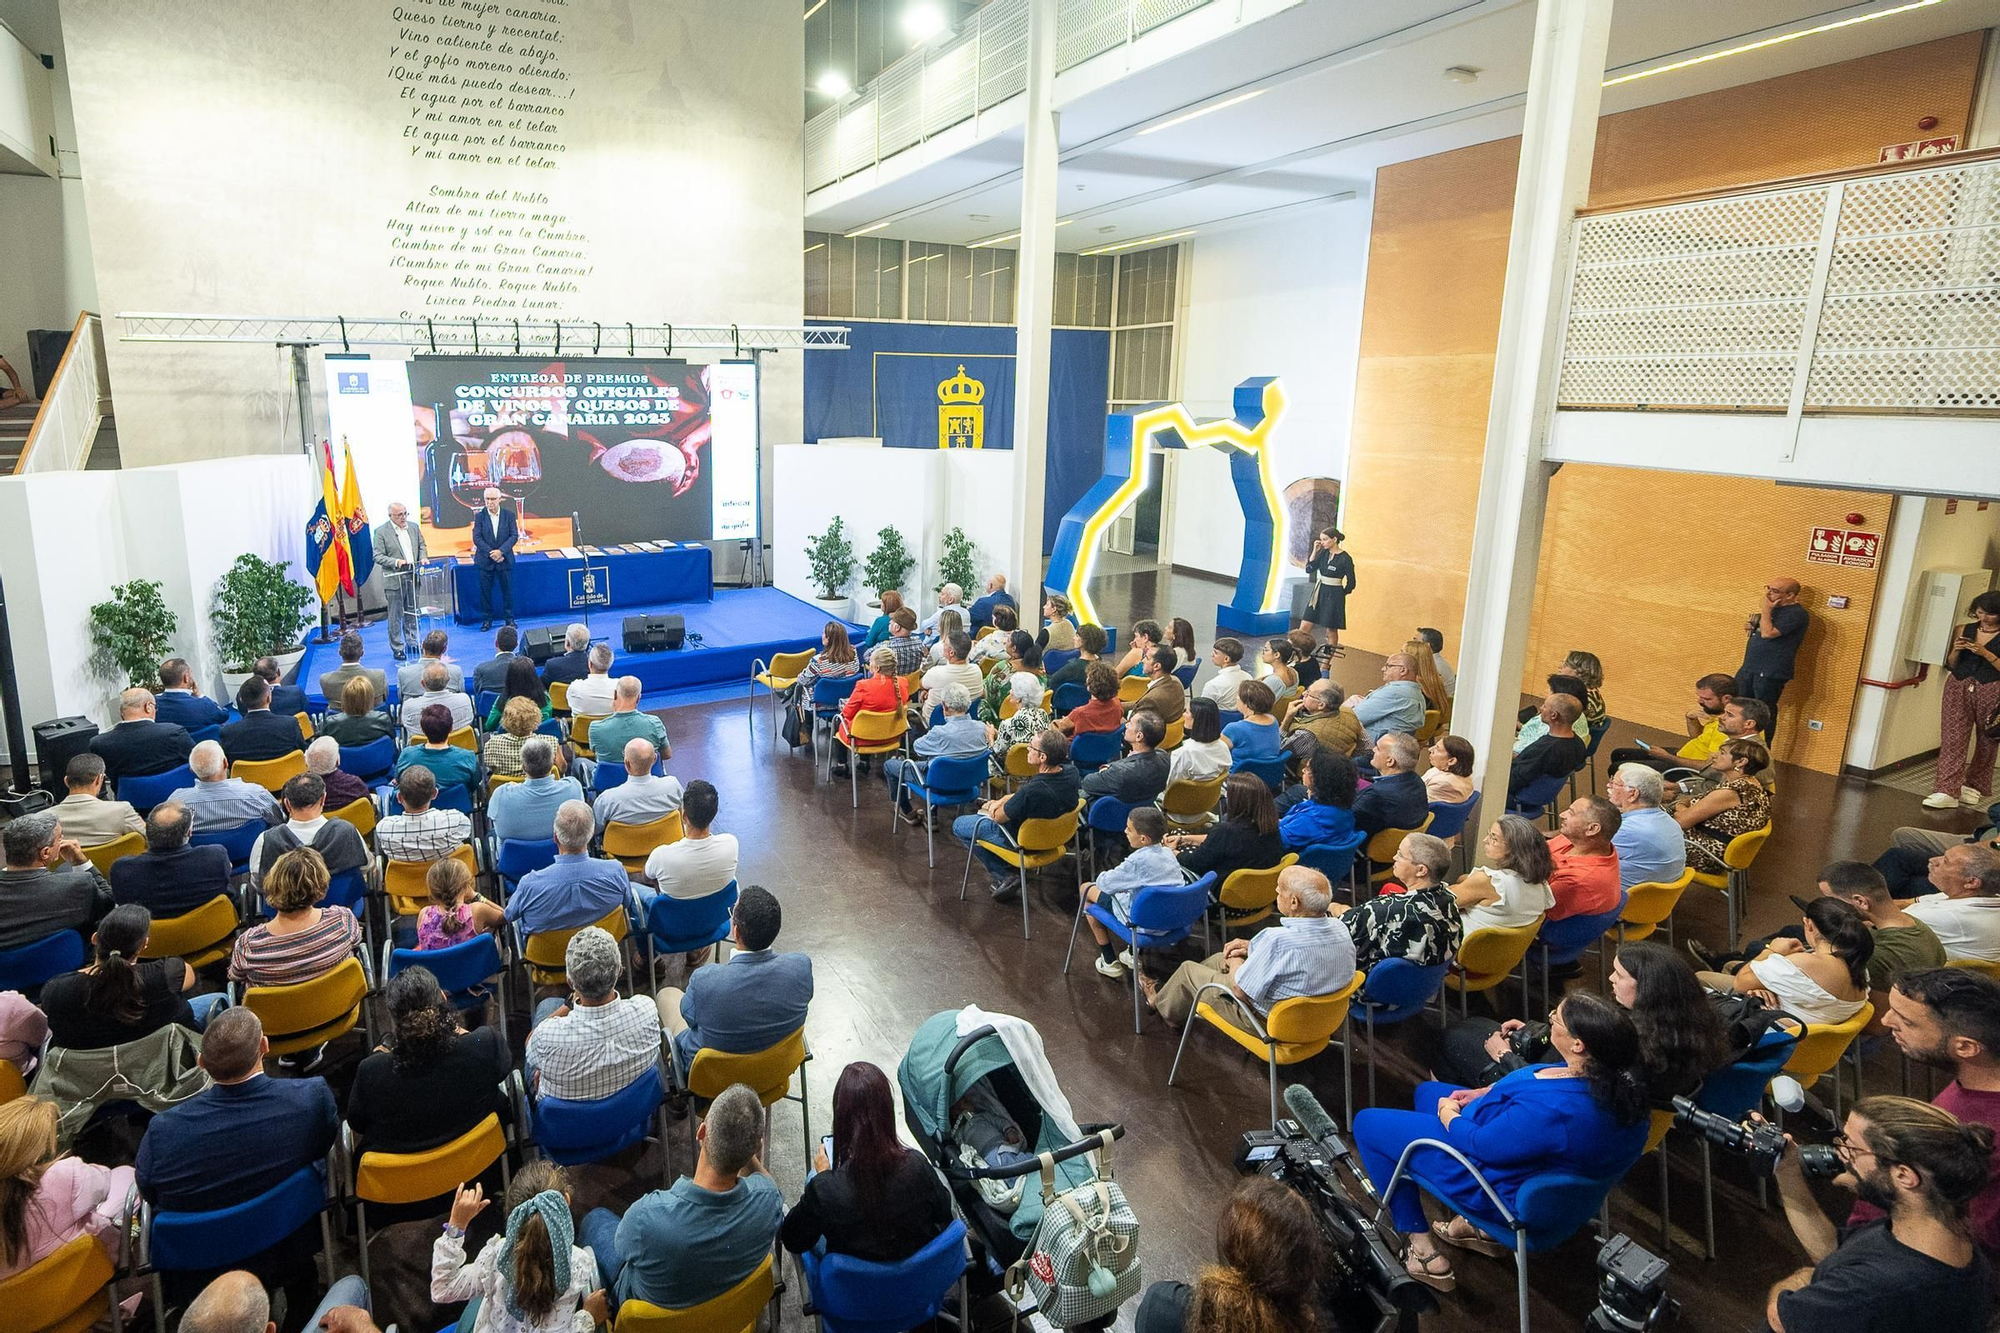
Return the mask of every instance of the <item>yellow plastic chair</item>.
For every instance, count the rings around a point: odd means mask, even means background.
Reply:
[[[700,1305],[679,1309],[659,1307],[640,1300],[626,1300],[620,1304],[614,1327],[615,1333],[754,1333],[762,1309],[776,1300],[775,1261],[767,1254],[757,1269],[731,1289]],[[772,1327],[777,1326],[777,1311],[773,1311]]]
[[[84,853],[100,875],[108,875],[111,864],[125,857],[142,853],[146,850],[146,843],[143,833],[126,833],[110,841],[84,848]]]
[[[542,931],[527,936],[522,946],[521,955],[533,983],[538,986],[566,986],[566,949],[570,940],[582,927]],[[593,925],[608,932],[618,944],[622,964],[625,956],[625,945],[629,931],[629,923],[625,907],[621,905]]]
[[[262,787],[276,795],[290,778],[307,772],[303,751],[293,751],[274,759],[262,761],[238,760],[231,765],[230,776]]]
[[[982,659],[980,663],[980,668],[983,676],[990,676],[997,670],[1003,670],[1007,664],[1007,659],[1003,656],[995,656]]]
[[[525,773],[508,774],[496,773],[490,773],[487,780],[486,793],[489,802],[499,787],[510,784],[525,781]]]
[[[1150,683],[1146,678],[1128,675],[1120,678],[1118,699],[1121,704],[1128,705],[1136,702],[1146,693]]]
[[[259,1016],[270,1044],[270,1056],[279,1056],[316,1047],[343,1035],[365,1020],[364,1006],[369,983],[360,960],[350,957],[326,974],[306,982],[282,986],[251,986],[241,992],[241,1003]]]
[[[596,759],[596,754],[589,742],[589,731],[591,725],[603,717],[583,714],[575,714],[571,716],[570,736],[571,744],[576,754],[581,758]]]
[[[472,725],[456,728],[448,735],[447,742],[451,746],[477,754],[478,750],[477,732]]]
[[[1517,927],[1477,929],[1463,940],[1445,979],[1445,986],[1461,993],[1461,1017],[1468,1013],[1469,993],[1494,989],[1507,980],[1523,962],[1543,923],[1543,916],[1537,916],[1532,922]],[[1524,1011],[1528,1004],[1528,983],[1524,968],[1522,976]]]
[[[1298,862],[1297,853],[1287,853],[1275,866],[1265,869],[1242,868],[1230,873],[1219,888],[1217,915],[1225,944],[1232,928],[1251,926],[1271,918],[1275,912],[1278,878],[1284,870]]]
[[[1370,871],[1368,881],[1370,886],[1386,882],[1393,873],[1390,863],[1404,838],[1414,833],[1422,833],[1430,827],[1435,817],[1434,813],[1427,813],[1422,824],[1412,828],[1384,829],[1372,836],[1364,846],[1362,856],[1356,858],[1350,868],[1351,879],[1357,872],[1357,868],[1365,862],[1370,865],[1381,863],[1384,869]]]
[[[2000,981],[2000,962],[1990,960],[1970,958],[1960,958],[1947,960],[1947,966],[1963,968],[1978,972],[1996,981]]]
[[[615,820],[608,822],[601,838],[604,852],[617,859],[631,873],[642,872],[648,856],[656,848],[680,841],[685,835],[683,815],[676,810],[658,819],[639,824],[626,823]]]
[[[1010,793],[1022,782],[1034,776],[1038,770],[1029,762],[1027,755],[1028,745],[1024,742],[1018,742],[1009,748],[1003,764],[1004,776],[1000,781],[1004,791]]]
[[[1007,843],[994,842],[984,838],[977,840],[976,848],[988,851],[1018,871],[1024,938],[1030,937],[1027,879],[1028,871],[1058,863],[1064,858],[1077,834],[1080,820],[1079,810],[1054,818],[1024,820]],[[965,872],[962,882],[960,900],[965,898],[975,848],[968,848]]]
[[[338,819],[352,824],[364,839],[370,838],[378,822],[376,806],[369,797],[361,797],[338,809],[326,812],[328,819]]]
[[[1204,781],[1175,780],[1169,783],[1158,803],[1172,830],[1199,829],[1212,823],[1227,774],[1223,773]]]
[[[914,702],[921,693],[924,670],[920,668],[901,677],[902,688],[905,698]]]
[[[118,1275],[105,1249],[90,1235],[81,1235],[64,1244],[40,1261],[0,1283],[0,1308],[11,1311],[6,1327],[19,1333],[83,1333],[107,1317],[114,1333],[121,1327],[116,1302],[110,1299],[110,1285]]]
[[[1183,718],[1176,718],[1165,725],[1164,736],[1158,748],[1164,751],[1170,751],[1178,747],[1185,740],[1185,724]]]
[[[895,753],[903,749],[908,736],[909,724],[907,714],[900,707],[894,711],[863,710],[857,712],[849,724],[847,744],[850,754],[849,771],[852,808],[858,808],[858,760],[862,757]]]
[[[24,1077],[17,1066],[10,1060],[0,1059],[0,1105],[24,1096],[27,1090]]]
[[[1002,701],[998,711],[998,716],[1002,720],[1012,717],[1018,710],[1018,700],[1010,694]]]
[[[778,714],[779,696],[791,690],[815,654],[812,650],[774,654],[767,665],[761,658],[752,661],[746,717],[754,739],[754,707],[755,687],[762,684],[771,694],[771,727],[774,745],[779,733]]]
[[[1841,1122],[1842,1082],[1838,1067],[1863,1031],[1873,1019],[1875,1010],[1872,1002],[1864,1002],[1860,1010],[1843,1023],[1830,1025],[1807,1025],[1783,1070],[1809,1089],[1828,1072],[1834,1073],[1833,1117],[1836,1124]],[[1857,1101],[1862,1096],[1861,1071],[1857,1049],[1854,1064],[1855,1094]]]
[[[752,1054],[730,1054],[702,1047],[685,1073],[685,1085],[693,1097],[709,1101],[734,1084],[742,1083],[754,1090],[765,1108],[765,1145],[768,1153],[772,1107],[781,1100],[797,1101],[801,1109],[803,1140],[808,1157],[814,1145],[810,1131],[810,1117],[805,1068],[811,1057],[802,1027],[774,1045]],[[790,1090],[793,1073],[797,1073],[800,1091],[795,1096]]]
[[[237,903],[229,895],[219,894],[200,907],[178,916],[153,919],[149,939],[141,954],[142,958],[183,958],[190,967],[200,968],[228,957],[239,921]]]
[[[1668,945],[1673,943],[1672,913],[1685,890],[1692,882],[1694,872],[1690,867],[1672,882],[1644,882],[1633,885],[1629,890],[1625,907],[1614,929],[1607,936],[1614,936],[1619,946],[1648,938],[1662,923],[1666,924]]]
[[[1433,708],[1426,708],[1423,721],[1414,734],[1414,738],[1421,744],[1427,745],[1432,742],[1443,726],[1443,714],[1441,710]]]
[[[975,643],[996,632],[993,625],[988,625],[980,628],[975,634],[974,639]]]
[[[1741,921],[1749,887],[1748,870],[1772,832],[1772,824],[1768,824],[1737,836],[1726,845],[1723,859],[1728,871],[1726,876],[1696,871],[1692,873],[1692,883],[1723,890],[1726,897],[1730,951],[1737,950]]]
[[[1277,1078],[1278,1066],[1296,1064],[1318,1055],[1348,1023],[1352,998],[1365,982],[1365,974],[1358,970],[1342,988],[1326,995],[1293,997],[1279,1001],[1263,1019],[1236,998],[1226,981],[1206,983],[1197,993],[1194,1017],[1202,1019],[1247,1051],[1266,1057],[1272,1124],[1275,1130],[1279,1118]],[[1343,1123],[1350,1123],[1352,1095],[1351,1042],[1344,1037],[1341,1042],[1343,1065]],[[1172,1086],[1189,1035],[1196,1025],[1191,1021],[1185,1027],[1167,1083]],[[1201,997],[1208,992],[1216,992],[1215,1003]]]
[[[476,1179],[497,1160],[501,1163],[503,1187],[509,1179],[506,1137],[497,1113],[489,1115],[460,1137],[436,1148],[416,1153],[362,1152],[355,1161],[353,1190],[356,1206],[359,1264],[364,1281],[369,1280],[368,1235],[366,1228],[366,1205],[371,1202],[385,1205],[414,1204],[451,1194],[463,1183]]]
[[[569,682],[558,681],[550,684],[547,690],[552,714],[566,714],[570,712],[568,697]]]
[[[301,735],[308,738],[312,737],[315,729],[310,714],[304,711],[299,711],[294,715],[300,729]]]
[[[427,876],[435,861],[404,861],[391,859],[383,862],[382,887],[392,912],[398,916],[416,916],[430,903]],[[476,857],[470,844],[462,844],[450,854],[449,859],[461,861],[476,877],[478,870]]]

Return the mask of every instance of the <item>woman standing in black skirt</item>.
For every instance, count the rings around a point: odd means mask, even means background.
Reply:
[[[1339,631],[1345,627],[1345,599],[1356,587],[1355,566],[1352,557],[1340,548],[1345,536],[1336,528],[1327,527],[1320,531],[1305,570],[1312,582],[1312,593],[1300,625],[1310,633],[1313,626],[1327,631],[1328,649],[1335,656],[1344,655],[1339,643]]]

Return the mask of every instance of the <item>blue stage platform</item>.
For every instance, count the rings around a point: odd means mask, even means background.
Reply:
[[[676,696],[687,690],[714,698],[714,687],[727,683],[741,690],[753,660],[816,646],[827,618],[818,607],[772,588],[718,590],[712,600],[667,602],[595,612],[589,617],[594,640],[609,640],[617,651],[612,674],[638,676],[647,695],[646,708],[698,699]],[[678,651],[627,653],[621,647],[623,617],[628,615],[674,613],[683,616],[691,644]],[[340,665],[336,642],[310,644],[296,676],[314,710],[325,707],[318,686],[319,675]],[[467,672],[493,655],[493,633],[451,625],[448,658]],[[389,651],[386,623],[376,621],[363,629],[365,666],[386,670],[393,685],[396,665]],[[521,631],[548,626],[559,633],[577,616],[522,618]]]

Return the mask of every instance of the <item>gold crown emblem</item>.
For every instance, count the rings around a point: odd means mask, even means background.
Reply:
[[[937,388],[940,404],[977,404],[982,401],[986,390],[983,383],[970,377],[961,363],[956,376],[939,382]]]

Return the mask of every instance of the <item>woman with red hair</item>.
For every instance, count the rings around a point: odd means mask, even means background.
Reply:
[[[878,1263],[898,1263],[921,1250],[949,1226],[953,1218],[950,1194],[925,1155],[898,1140],[892,1091],[883,1070],[869,1062],[853,1062],[843,1070],[834,1092],[831,1160],[823,1146],[815,1149],[813,1169],[800,1200],[785,1217],[779,1236],[785,1248],[797,1254],[815,1248]]]

